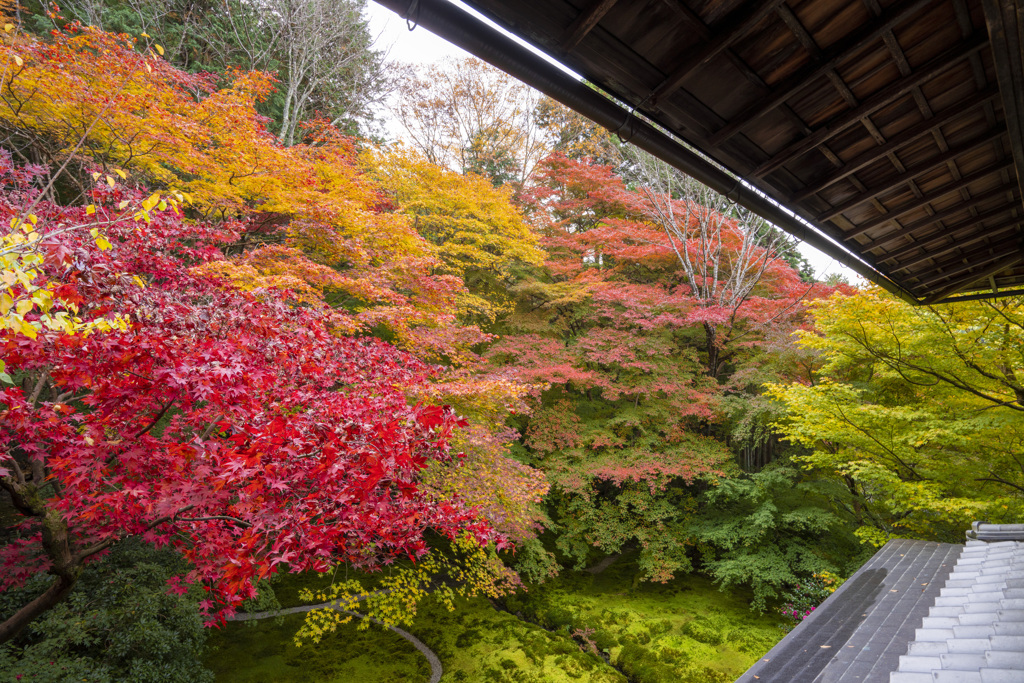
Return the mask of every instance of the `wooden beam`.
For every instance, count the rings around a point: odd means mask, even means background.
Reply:
[[[563,33],[559,40],[560,47],[567,52],[575,48],[590,31],[595,27],[608,11],[616,4],[617,0],[597,0],[590,8],[580,14],[576,18]]]
[[[712,32],[706,25],[698,14],[691,9],[685,0],[662,0],[668,7],[683,17],[683,18],[698,35],[698,39],[704,42],[709,41],[712,37]]]
[[[1011,201],[1017,201],[1016,184],[1012,183],[983,193],[974,197],[968,202],[956,205],[890,232],[870,242],[860,245],[859,248],[867,252],[884,246],[898,239],[911,234],[920,229],[960,214],[999,196],[1011,195]],[[998,208],[999,211],[1006,211],[1015,208],[1015,204],[1009,204]]]
[[[743,36],[762,20],[776,9],[784,0],[755,0],[743,4],[732,11],[715,27],[713,37],[703,45],[697,46],[669,76],[653,90],[650,98],[651,104],[656,104],[658,100],[678,89],[689,75],[700,65],[718,55],[736,40]]]
[[[932,305],[966,289],[979,280],[983,280],[1019,263],[1024,260],[1024,254],[1017,253],[1011,255],[980,272],[968,274],[954,281],[945,289],[925,299],[922,303],[926,305]]]
[[[976,109],[998,96],[998,88],[989,87],[926,120],[901,132],[884,144],[860,154],[830,174],[793,195],[793,201],[801,201],[814,195],[838,181],[885,157],[889,154],[930,134],[935,130]]]
[[[950,304],[969,301],[986,300],[993,300],[999,298],[1007,298],[1007,297],[1024,295],[1024,289],[1016,288],[1021,285],[1010,284],[1011,289],[1002,290],[997,293],[989,293],[987,292],[960,296],[944,299],[944,303]]]
[[[996,237],[1010,231],[1017,230],[1024,219],[1014,216],[993,226],[987,227],[981,232],[969,237],[954,237],[954,231],[936,237],[928,242],[931,243],[939,239],[949,237],[952,241],[936,248],[926,249],[920,254],[912,258],[898,263],[892,272],[897,272],[908,269],[932,259],[936,259],[960,248],[966,248],[978,242]],[[927,243],[920,243],[914,246],[921,246]]]
[[[1009,134],[1011,150],[1015,161],[1015,170],[1019,185],[1024,193],[1024,8],[1019,0],[983,0],[982,5],[991,42],[997,81],[999,86]]]
[[[993,166],[968,175],[925,196],[917,199],[909,204],[894,209],[889,213],[859,225],[855,227],[853,232],[844,233],[844,240],[848,241],[857,236],[923,207],[951,193],[959,190],[975,182],[1012,166],[1012,159],[1006,159]]]
[[[687,23],[689,29],[696,33],[698,40],[705,42],[711,40],[712,32],[698,15],[690,9],[684,0],[661,0],[667,6]],[[738,56],[733,49],[727,48],[721,53],[723,57],[763,94],[769,92],[770,88],[756,71],[755,71]],[[792,121],[803,128],[805,133],[811,131],[790,108],[785,107],[784,112]],[[776,10],[785,22],[789,16],[796,21],[786,4],[782,3]],[[723,125],[725,121],[720,121],[713,123],[717,127]]]
[[[858,107],[848,110],[820,126],[814,133],[798,140],[757,167],[751,174],[756,177],[763,177],[806,153],[852,126],[858,124],[861,120],[904,96],[914,88],[949,70],[988,44],[986,36],[980,33],[970,39],[942,53],[920,67],[908,76],[899,79],[868,98]]]
[[[823,51],[820,60],[812,63],[780,81],[769,94],[748,106],[707,140],[711,147],[718,147],[743,129],[780,105],[808,86],[815,80],[848,59],[854,57],[888,30],[900,23],[916,15],[920,9],[935,2],[935,0],[918,0],[910,3],[897,3],[895,7],[865,26],[854,34]]]
[[[817,220],[822,221],[829,220],[879,196],[904,185],[921,175],[933,171],[958,157],[990,144],[1002,137],[1006,132],[1004,128],[1000,127],[988,131],[974,140],[950,149],[933,158],[929,159],[912,169],[908,169],[904,172],[877,186],[872,187],[850,199],[818,215]],[[855,231],[847,233],[848,237],[856,236],[860,232]]]
[[[1024,253],[1020,252],[1020,235],[1014,235],[1013,237],[980,247],[956,256],[937,266],[942,272],[920,281],[917,286],[929,288],[945,280],[956,277],[995,262],[1005,260],[1011,256],[1024,257]],[[986,278],[993,273],[988,272],[983,276],[974,275],[975,280]]]
[[[942,227],[940,232],[910,243],[879,257],[877,262],[896,261],[898,266],[902,267],[911,261],[904,261],[905,258],[919,249],[927,250],[929,246],[944,239],[948,239],[966,229],[977,229],[978,225],[987,220],[1000,217],[1016,208],[1010,205],[1005,205],[971,216],[952,225]],[[1004,226],[1001,223],[998,227],[987,228],[978,234],[984,236],[988,230],[997,229]],[[938,221],[932,221],[930,225],[935,226]],[[1023,219],[1014,217],[1013,220],[1019,221]]]

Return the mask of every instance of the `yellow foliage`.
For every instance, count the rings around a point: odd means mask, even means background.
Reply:
[[[517,264],[540,266],[545,257],[536,234],[532,232],[521,213],[511,200],[511,189],[496,188],[484,177],[473,174],[460,174],[441,167],[408,150],[399,149],[380,153],[370,159],[383,184],[393,195],[399,209],[412,218],[414,228],[433,245],[433,251],[440,262],[442,271],[465,281],[474,292],[462,292],[458,299],[460,312],[489,322],[512,309],[512,300],[506,288],[514,281],[513,270]]]
[[[453,611],[456,599],[483,595],[496,598],[514,591],[518,584],[517,576],[501,562],[492,548],[482,547],[468,534],[453,540],[450,554],[434,551],[418,559],[411,567],[399,567],[381,581],[377,590],[367,593],[358,581],[351,580],[335,583],[326,591],[303,590],[299,595],[306,602],[331,603],[331,607],[308,611],[305,623],[295,636],[295,645],[300,646],[305,642],[318,643],[325,634],[335,631],[338,625],[350,622],[356,611],[387,626],[410,624],[415,616],[419,602],[428,596]],[[363,619],[358,628],[369,628],[370,622]]]

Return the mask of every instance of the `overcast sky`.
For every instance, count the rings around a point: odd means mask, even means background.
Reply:
[[[438,61],[447,57],[457,58],[470,56],[468,53],[421,27],[416,27],[413,31],[409,31],[405,21],[389,10],[371,1],[367,5],[367,15],[371,32],[377,39],[376,47],[387,52],[389,59],[396,61],[426,64]],[[851,283],[864,282],[857,274],[810,246],[801,243],[800,251],[811,263],[820,279],[829,274],[842,272]],[[400,126],[389,125],[389,129],[395,135],[400,135]]]

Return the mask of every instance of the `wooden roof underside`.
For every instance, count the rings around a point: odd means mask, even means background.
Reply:
[[[804,218],[923,303],[1024,288],[1024,253],[1021,243],[1024,214],[1020,177],[1024,177],[1022,44],[1024,12],[1015,0],[470,0],[469,5],[536,45]]]

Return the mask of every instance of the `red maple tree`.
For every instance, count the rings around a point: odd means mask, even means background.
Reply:
[[[426,382],[436,369],[378,339],[344,337],[333,328],[333,312],[324,305],[300,304],[277,288],[242,291],[196,267],[223,258],[216,245],[238,238],[227,225],[190,224],[171,211],[153,214],[152,222],[136,222],[116,207],[140,202],[147,194],[101,183],[92,190],[96,214],[81,207],[62,207],[38,198],[28,177],[6,174],[0,196],[0,221],[23,217],[32,205],[45,256],[42,274],[63,302],[76,305],[83,321],[117,314],[128,320],[126,331],[72,335],[44,330],[34,339],[10,332],[0,338],[0,349],[17,384],[0,390],[0,485],[10,496],[21,521],[0,552],[3,589],[41,571],[55,577],[47,590],[0,626],[2,643],[72,590],[83,565],[129,534],[180,549],[195,567],[187,580],[204,582],[210,593],[202,608],[212,618],[228,614],[255,592],[255,583],[286,565],[291,571],[322,570],[340,562],[371,570],[402,556],[417,558],[428,551],[424,535],[432,530],[450,538],[469,532],[480,542],[502,541],[470,508],[422,493],[417,476],[431,461],[458,461],[448,442],[464,421],[447,407],[408,403],[407,394]],[[89,234],[89,226],[100,224],[112,247],[100,250]]]

